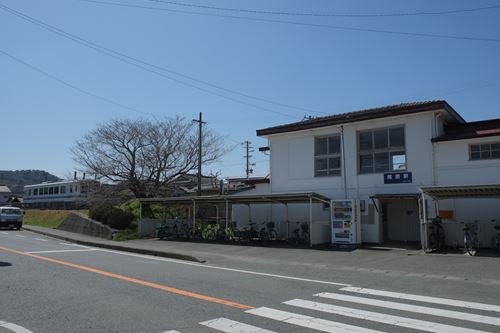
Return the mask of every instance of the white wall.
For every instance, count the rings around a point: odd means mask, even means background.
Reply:
[[[371,202],[370,196],[377,194],[412,193],[419,193],[418,186],[433,185],[432,142],[434,127],[434,115],[431,111],[402,117],[385,118],[344,125],[346,183],[347,181],[347,197],[364,200],[367,207]],[[314,138],[318,136],[340,134],[341,130],[336,126],[321,128],[273,135],[269,136],[271,175],[271,193],[284,192],[298,192],[313,191],[334,199],[344,199],[344,177],[314,177]],[[383,173],[358,175],[357,150],[357,131],[387,127],[405,125],[407,164],[407,171],[412,172],[413,180],[412,184],[384,184]],[[362,224],[362,237],[364,242],[380,242],[378,214],[372,224]],[[305,206],[289,210],[291,220],[304,220],[306,211]],[[328,212],[317,207],[314,214],[321,220],[328,220]],[[368,210],[361,214],[367,215]]]
[[[436,179],[438,185],[452,185],[485,184],[500,184],[500,159],[484,160],[469,160],[469,144],[474,144],[494,142],[500,142],[500,136],[495,137],[481,138],[463,140],[439,142],[435,143],[436,157]]]

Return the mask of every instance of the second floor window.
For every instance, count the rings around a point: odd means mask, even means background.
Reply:
[[[479,144],[471,144],[469,154],[470,152],[470,160],[474,160],[495,159],[500,159],[500,142],[493,142],[495,143]]]
[[[394,171],[406,171],[406,165],[405,132],[404,126],[392,127],[358,132],[358,171],[360,174],[371,173],[380,173]]]
[[[341,159],[340,155],[341,151],[341,142],[340,135],[334,135],[330,136],[316,137],[315,140],[315,177],[330,176],[341,176]]]

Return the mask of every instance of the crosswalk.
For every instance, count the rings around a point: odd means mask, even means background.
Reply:
[[[349,287],[339,288],[336,292],[323,292],[311,295],[311,299],[294,299],[286,301],[274,307],[257,307],[244,311],[244,315],[238,317],[246,320],[239,321],[224,317],[216,318],[198,323],[209,332],[244,333],[315,332],[344,333],[374,333],[419,332],[444,333],[491,333],[500,332],[500,306],[491,304],[478,303],[446,298],[442,298],[372,289]],[[167,331],[171,332],[184,333],[177,331]]]

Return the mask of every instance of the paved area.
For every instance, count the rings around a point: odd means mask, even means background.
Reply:
[[[32,226],[25,226],[30,230],[55,236],[81,244],[96,246],[103,246],[113,249],[202,262],[209,264],[228,265],[242,269],[257,267],[264,267],[272,271],[278,266],[282,272],[292,273],[297,271],[310,276],[348,276],[353,273],[360,272],[381,277],[387,276],[396,277],[413,277],[426,280],[430,282],[435,280],[456,281],[500,287],[500,256],[488,251],[485,256],[472,257],[458,252],[450,254],[424,254],[421,250],[412,249],[408,250],[399,248],[376,247],[351,251],[264,247],[258,246],[217,244],[193,242],[169,241],[154,239],[142,239],[119,242],[63,231]]]
[[[271,333],[276,332],[338,332],[387,333],[406,332],[464,333],[498,332],[500,328],[500,287],[466,280],[427,278],[411,274],[397,275],[404,271],[395,265],[392,271],[378,272],[368,264],[379,265],[392,261],[399,265],[406,260],[418,268],[422,259],[440,263],[449,258],[453,261],[466,260],[474,266],[474,259],[486,264],[497,263],[496,258],[425,256],[402,250],[384,251],[362,250],[351,252],[337,252],[221,246],[210,244],[174,244],[152,240],[131,242],[136,246],[145,243],[188,251],[205,252],[207,259],[205,263],[150,256],[82,245],[26,231],[0,231],[1,320],[22,332],[181,332]],[[474,275],[459,268],[454,271],[457,276]],[[308,265],[301,264],[302,258],[317,259]],[[351,269],[338,268],[351,259]],[[326,255],[330,256],[330,262],[319,265]],[[227,259],[231,252],[231,248],[238,259]],[[267,250],[268,257],[258,257]]]

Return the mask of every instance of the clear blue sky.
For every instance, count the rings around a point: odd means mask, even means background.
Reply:
[[[102,0],[117,3],[222,15],[234,15],[263,19],[292,21],[323,25],[492,39],[498,41],[481,41],[392,34],[245,20],[233,18],[99,4],[72,0],[0,0],[0,5],[4,5],[70,33],[144,61],[220,86],[253,96],[299,107],[332,114],[410,101],[445,99],[468,121],[500,117],[500,8],[456,14],[384,17],[329,17],[255,14],[180,6],[145,0]],[[202,111],[209,127],[227,138],[227,145],[237,147],[221,161],[205,170],[220,171],[223,176],[244,176],[243,147],[237,143],[249,140],[257,147],[265,145],[265,140],[255,137],[255,130],[301,119],[305,115],[322,114],[270,104],[220,90],[171,74],[165,74],[233,99],[257,105],[267,111],[209,94],[126,64],[54,34],[0,9],[0,49],[76,87],[134,109],[160,117],[180,115],[192,120]],[[143,115],[89,96],[48,78],[0,53],[0,138],[1,146],[0,169],[42,169],[62,177],[76,169],[68,149],[75,141],[100,123],[119,117],[137,118]],[[345,14],[378,14],[446,11],[500,5],[498,1],[470,1],[276,0],[233,1],[227,0],[191,0],[184,3],[267,11]],[[266,175],[268,168],[266,156],[256,151],[254,155],[255,175]]]

